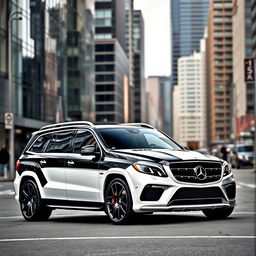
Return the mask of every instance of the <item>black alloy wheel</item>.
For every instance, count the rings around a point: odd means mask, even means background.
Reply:
[[[111,181],[106,190],[105,197],[105,211],[112,222],[112,223],[117,224],[124,224],[128,222],[134,214],[134,213],[132,209],[132,199],[131,194],[129,188],[127,184],[124,180],[119,178],[116,178]]]
[[[23,183],[22,183],[20,191],[20,206],[23,217],[28,221],[33,221],[46,220],[50,217],[52,210],[48,207],[44,206],[41,200],[40,194],[38,189],[34,181],[30,180],[28,180]]]

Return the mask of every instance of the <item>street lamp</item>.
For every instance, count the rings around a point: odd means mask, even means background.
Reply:
[[[22,20],[22,13],[19,11],[15,11],[10,14],[8,21],[8,40],[9,44],[8,51],[8,60],[9,58],[8,66],[8,70],[9,90],[9,107],[10,111],[13,115],[14,116],[13,98],[13,94],[12,75],[12,21],[17,20]],[[13,124],[10,130],[9,135],[9,145],[10,159],[9,163],[10,179],[14,179],[14,173],[15,175],[14,166],[14,122],[13,120]]]

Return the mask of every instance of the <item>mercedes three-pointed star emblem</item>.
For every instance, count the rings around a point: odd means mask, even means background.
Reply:
[[[194,172],[197,178],[197,179],[201,180],[205,180],[207,178],[207,174],[205,170],[202,166],[198,165],[200,166],[197,166],[194,168]]]

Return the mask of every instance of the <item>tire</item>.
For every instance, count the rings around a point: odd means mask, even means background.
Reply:
[[[36,184],[33,180],[27,180],[21,185],[20,192],[20,207],[23,217],[28,221],[43,221],[48,220],[51,214],[52,210],[48,207],[45,206],[42,202],[40,194],[38,188]]]
[[[234,209],[234,207],[228,207],[230,208],[225,208],[213,209],[203,210],[203,212],[207,218],[212,219],[222,219],[226,218],[231,215]]]
[[[235,167],[236,169],[240,169],[240,167],[239,160],[236,160]]]
[[[110,220],[113,224],[126,224],[130,222],[135,215],[134,216],[134,212],[132,209],[133,204],[132,199],[131,193],[127,183],[123,179],[119,178],[114,178],[109,184],[106,189],[105,192],[105,211]]]

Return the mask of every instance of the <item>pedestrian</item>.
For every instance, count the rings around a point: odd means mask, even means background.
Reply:
[[[221,154],[221,158],[226,161],[227,161],[227,153],[228,155],[227,149],[225,145],[223,145],[220,150]]]
[[[5,177],[3,178],[7,178],[8,167],[9,159],[9,153],[5,145],[4,144],[1,148],[0,153],[0,165],[1,175],[2,175]]]

